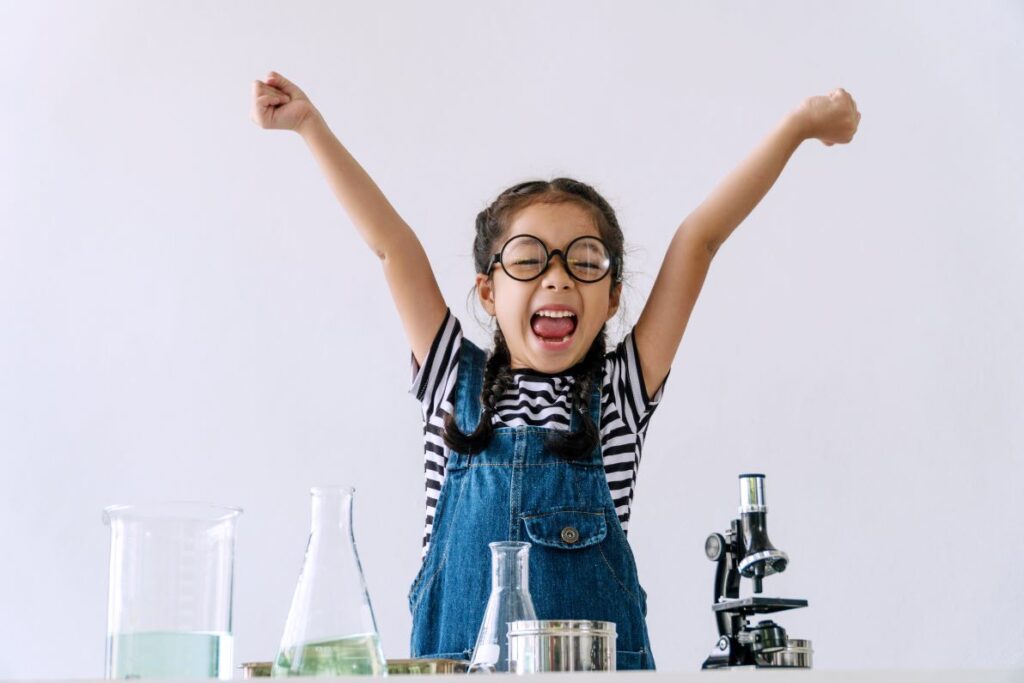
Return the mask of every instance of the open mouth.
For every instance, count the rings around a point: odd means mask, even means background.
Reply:
[[[534,314],[531,319],[531,327],[535,335],[545,344],[562,344],[570,341],[577,328],[577,316],[570,311],[541,310]]]

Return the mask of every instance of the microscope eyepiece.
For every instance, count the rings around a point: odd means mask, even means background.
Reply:
[[[742,538],[742,554],[737,567],[741,575],[754,579],[754,593],[761,593],[761,579],[766,576],[784,571],[788,561],[787,555],[773,546],[768,536],[766,528],[766,518],[767,508],[764,487],[765,474],[743,474],[739,476],[740,488],[740,507]]]
[[[764,512],[767,510],[764,490],[764,474],[740,474],[739,478],[740,500],[739,513],[753,512]]]

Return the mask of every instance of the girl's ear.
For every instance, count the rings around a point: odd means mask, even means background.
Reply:
[[[606,320],[610,320],[618,310],[622,288],[622,284],[621,282],[612,286],[610,294],[609,308],[608,315]]]
[[[483,307],[491,316],[495,315],[495,309],[493,285],[493,281],[485,275],[477,273],[476,278],[476,284],[477,292]]]

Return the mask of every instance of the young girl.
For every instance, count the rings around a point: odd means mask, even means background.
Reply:
[[[412,350],[413,389],[423,409],[427,503],[422,564],[408,596],[413,619],[412,656],[470,659],[490,589],[490,541],[530,541],[530,590],[538,618],[608,620],[617,626],[617,665],[619,669],[655,668],[646,626],[646,599],[626,536],[637,468],[648,423],[661,398],[670,367],[711,262],[719,247],[768,191],[801,141],[815,137],[827,145],[851,141],[861,116],[845,90],[803,100],[677,229],[646,305],[630,335],[606,353],[605,324],[617,311],[622,287],[623,236],[613,209],[591,186],[568,178],[523,182],[508,189],[477,216],[474,249],[477,294],[484,309],[496,319],[493,351],[487,354],[462,335],[460,324],[446,305],[419,240],[333,133],[302,90],[274,71],[252,86],[252,120],[262,128],[295,130],[305,139],[347,214],[380,260]]]

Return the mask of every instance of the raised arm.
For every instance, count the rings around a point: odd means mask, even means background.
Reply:
[[[435,335],[444,318],[447,308],[422,245],[413,231],[394,209],[376,184],[330,130],[322,116],[299,88],[276,72],[271,72],[266,83],[255,81],[253,91],[253,120],[264,128],[292,129],[299,133],[310,148],[336,197],[368,246],[381,260],[385,276],[413,353],[418,363],[422,365]]]
[[[819,138],[827,147],[837,143],[848,143],[856,131],[860,116],[850,95],[840,87],[828,95],[808,98],[781,120],[746,159],[724,179],[700,205],[685,218],[675,233],[644,309],[636,325],[635,338],[645,384],[651,398],[657,392],[670,369],[691,313],[701,290],[712,259],[722,244],[762,199],[777,179],[791,156],[804,139]]]

